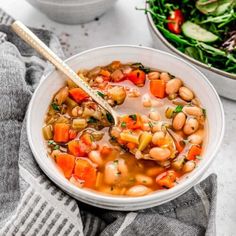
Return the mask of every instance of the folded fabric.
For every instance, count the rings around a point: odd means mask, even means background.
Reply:
[[[89,206],[77,201],[62,191],[48,179],[46,175],[41,171],[32,154],[27,140],[25,115],[31,96],[41,77],[48,65],[38,54],[24,43],[10,30],[9,26],[0,25],[1,42],[0,47],[0,162],[0,235],[99,235],[103,236],[120,235],[134,236],[141,235],[185,236],[206,235],[215,235],[216,187],[216,176],[213,174],[181,196],[170,202],[153,208],[134,212],[120,212],[110,211]],[[60,46],[54,35],[48,31],[42,30],[34,30],[36,34],[56,52],[62,56]]]

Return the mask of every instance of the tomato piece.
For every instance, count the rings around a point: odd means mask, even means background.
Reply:
[[[77,157],[83,157],[87,156],[87,154],[89,151],[87,145],[82,142],[81,140],[73,140],[68,143],[68,147],[69,153]]]
[[[83,187],[88,187],[90,188],[94,186],[96,182],[96,177],[97,173],[96,169],[93,165],[88,159],[81,158],[77,159],[75,163],[74,174],[78,179],[84,181]]]
[[[80,102],[87,100],[89,97],[87,93],[85,92],[80,88],[73,88],[69,90],[69,93],[70,97],[78,103],[82,103]]]
[[[165,96],[165,89],[166,85],[165,81],[161,80],[151,80],[150,83],[150,90],[153,95],[158,98],[164,98]]]
[[[54,126],[54,135],[53,140],[56,142],[60,142],[58,143],[64,142],[68,142],[69,140],[69,129],[71,127],[67,124],[61,123],[56,123]]]
[[[137,86],[143,86],[145,84],[146,76],[145,72],[141,70],[138,69],[133,71],[129,74],[128,73],[127,79],[134,83]]]
[[[172,188],[175,184],[176,178],[177,180],[177,173],[173,170],[169,170],[157,176],[156,181],[159,186],[165,188]]]
[[[61,153],[56,156],[56,162],[57,164],[63,172],[65,177],[68,178],[70,178],[72,174],[75,164],[75,157],[72,155],[65,153]]]
[[[167,27],[172,33],[176,34],[180,34],[181,32],[181,26],[184,22],[184,17],[181,11],[182,10],[177,9],[171,12],[169,17],[167,18],[168,20]]]
[[[196,156],[200,155],[202,151],[201,147],[195,145],[191,147],[189,151],[187,156],[187,160],[195,160],[196,158]]]
[[[77,131],[76,131],[72,129],[70,129],[69,132],[69,139],[72,140],[76,138],[77,136]]]

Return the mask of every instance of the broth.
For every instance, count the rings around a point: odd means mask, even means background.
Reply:
[[[81,188],[89,188],[101,192],[115,195],[142,196],[157,190],[172,188],[178,183],[178,178],[194,169],[201,158],[202,148],[204,143],[206,114],[195,94],[183,84],[181,80],[165,72],[148,68],[139,63],[122,64],[118,60],[106,66],[94,68],[90,70],[82,70],[77,73],[93,88],[97,90],[99,95],[108,101],[120,115],[120,121],[117,127],[112,126],[109,114],[92,101],[88,96],[70,80],[54,96],[46,116],[43,134],[47,144],[48,154],[56,163],[70,182]]]

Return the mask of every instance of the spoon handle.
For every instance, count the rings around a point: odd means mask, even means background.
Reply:
[[[111,114],[114,120],[115,126],[118,122],[116,113],[113,109],[105,100],[98,95],[96,91],[95,91],[84,81],[61,59],[48,47],[31,31],[24,24],[19,21],[15,21],[11,26],[14,31],[15,32],[27,43],[36,50],[40,54],[53,64],[56,68],[62,72],[76,84],[82,89],[96,102]]]

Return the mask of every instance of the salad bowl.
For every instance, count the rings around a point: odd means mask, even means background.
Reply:
[[[159,190],[145,196],[136,197],[107,195],[96,191],[83,188],[78,188],[69,181],[63,175],[57,168],[53,160],[48,157],[46,148],[42,132],[42,128],[47,110],[53,95],[62,87],[66,80],[59,72],[53,70],[42,78],[41,82],[35,92],[29,106],[27,116],[27,133],[30,146],[37,162],[46,175],[57,185],[71,196],[85,203],[102,208],[116,210],[136,210],[143,209],[162,204],[179,196],[196,184],[201,178],[213,160],[221,143],[224,133],[224,114],[221,102],[214,88],[204,75],[197,69],[189,63],[177,57],[165,52],[149,48],[136,46],[124,45],[116,45],[92,49],[73,56],[65,61],[76,71],[82,68],[90,69],[98,65],[106,65],[112,61],[119,60],[125,63],[138,61],[152,68],[158,68],[163,71],[167,71],[183,80],[184,84],[193,90],[201,101],[203,106],[207,112],[207,134],[205,138],[205,145],[202,159],[193,171],[179,180],[179,184],[172,188],[167,190]]]
[[[202,71],[214,86],[219,94],[223,97],[234,100],[236,100],[236,92],[235,94],[236,86],[236,74],[230,73],[215,67],[206,64],[189,56],[175,47],[163,34],[156,26],[152,15],[149,10],[151,5],[147,3],[146,6],[147,14],[147,18],[148,24],[153,40],[154,47],[158,49],[173,53],[178,56],[179,56],[192,63],[201,71]],[[204,53],[203,56],[204,58]]]

